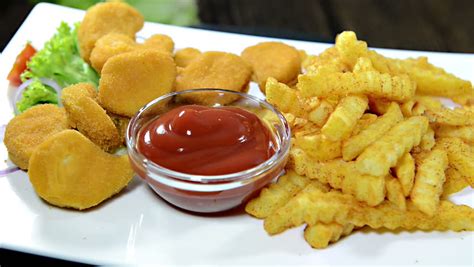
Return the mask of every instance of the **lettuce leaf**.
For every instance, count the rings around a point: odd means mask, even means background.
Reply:
[[[77,37],[77,32],[78,24],[72,29],[67,23],[63,22],[58,28],[56,33],[49,41],[45,43],[44,48],[37,52],[30,60],[27,64],[27,70],[21,76],[23,82],[32,78],[47,78],[56,81],[62,88],[80,82],[88,82],[98,86],[99,76],[80,56]]]
[[[58,98],[57,94],[54,89],[48,86],[43,84],[39,79],[34,79],[33,81],[24,92],[20,101],[16,103],[18,111],[21,113],[31,107],[35,105],[49,103],[54,104],[58,104]]]

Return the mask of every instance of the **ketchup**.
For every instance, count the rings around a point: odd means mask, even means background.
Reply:
[[[267,161],[275,152],[275,143],[269,130],[256,115],[243,109],[235,107],[208,107],[197,105],[187,105],[172,109],[163,115],[151,121],[141,129],[138,135],[138,149],[146,158],[163,167],[180,172],[199,175],[219,175],[233,173],[249,169]]]

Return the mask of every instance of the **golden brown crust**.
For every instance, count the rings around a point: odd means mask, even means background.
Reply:
[[[134,39],[136,33],[144,26],[144,18],[139,12],[127,4],[120,2],[107,2],[105,3],[100,3],[95,5],[88,10],[78,30],[78,37],[81,56],[86,62],[90,62],[90,55],[94,47],[97,40],[108,33],[122,33]]]
[[[255,81],[259,84],[261,91],[265,93],[265,85],[267,78],[272,77],[278,81],[287,84],[295,80],[301,69],[301,60],[300,53],[293,47],[280,42],[263,42],[256,45],[248,47],[242,52],[241,56],[248,64],[252,66]]]
[[[117,147],[122,143],[122,139],[119,135],[119,133],[112,120],[106,113],[106,111],[96,102],[97,94],[95,89],[91,84],[85,83],[80,83],[63,89],[61,99],[66,111],[71,127],[78,129],[79,131],[104,150],[109,151]]]
[[[37,146],[43,142],[46,138],[61,131],[69,128],[66,113],[64,109],[51,104],[45,104],[32,107],[21,114],[13,118],[8,124],[5,131],[4,143],[7,148],[10,158],[16,165],[22,169],[28,169],[28,165],[31,155]]]
[[[250,80],[251,72],[250,67],[238,56],[234,54],[222,52],[211,51],[202,54],[190,63],[187,67],[182,70],[176,80],[176,91],[181,91],[189,89],[204,88],[212,88],[225,89],[238,92],[246,90]],[[216,101],[214,93],[198,94],[188,95],[188,100],[198,104],[207,104]],[[234,96],[227,95],[218,99],[222,104],[231,102],[235,100]]]
[[[141,49],[111,57],[106,63],[103,68],[99,86],[99,102],[109,112],[128,117],[132,117],[139,109],[152,100],[172,91],[174,82],[176,75],[176,67],[172,58],[169,54],[153,50],[141,50]]]

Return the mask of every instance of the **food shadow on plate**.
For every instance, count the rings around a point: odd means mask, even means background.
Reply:
[[[242,204],[232,209],[220,212],[208,213],[203,213],[195,212],[183,209],[172,204],[167,201],[156,193],[154,191],[149,185],[148,187],[148,191],[155,196],[156,199],[162,202],[168,207],[175,210],[188,215],[195,217],[207,218],[228,217],[234,217],[245,216],[246,214],[244,210],[244,208],[245,204]]]
[[[125,195],[126,194],[134,190],[138,187],[143,183],[136,175],[134,177],[127,187],[122,190],[118,193],[114,195],[95,206],[84,210],[78,210],[70,208],[63,208],[55,206],[47,202],[38,196],[35,191],[29,180],[27,172],[21,170],[14,173],[8,174],[6,177],[9,183],[11,188],[18,197],[28,206],[30,210],[38,214],[44,212],[45,208],[50,209],[48,210],[55,209],[60,210],[64,212],[75,213],[90,213],[104,208]]]

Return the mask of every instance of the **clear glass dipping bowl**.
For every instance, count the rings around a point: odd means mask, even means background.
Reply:
[[[207,213],[224,211],[235,207],[245,202],[256,194],[259,190],[281,174],[287,161],[290,147],[291,134],[289,125],[282,114],[267,102],[249,94],[219,89],[195,89],[170,93],[154,100],[143,107],[131,120],[127,129],[126,140],[129,156],[132,166],[137,174],[148,183],[151,188],[160,196],[168,202],[180,208],[195,212]],[[170,110],[176,107],[193,104],[204,104],[201,102],[195,103],[190,96],[198,94],[205,97],[206,106],[214,107],[227,106],[241,107],[258,115],[270,131],[274,139],[276,151],[271,158],[257,166],[240,172],[222,175],[195,175],[175,171],[163,167],[147,159],[137,148],[137,136],[144,125]]]

